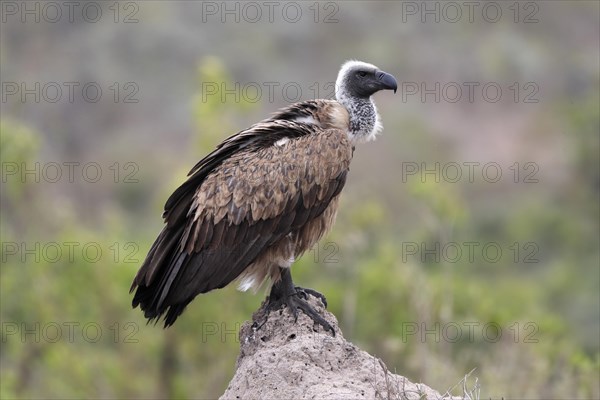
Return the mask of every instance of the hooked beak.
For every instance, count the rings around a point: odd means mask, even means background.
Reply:
[[[395,94],[397,90],[397,82],[394,76],[390,74],[383,71],[378,71],[376,74],[377,79],[383,89],[393,90]]]

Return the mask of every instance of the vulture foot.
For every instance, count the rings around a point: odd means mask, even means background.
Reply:
[[[327,302],[324,295],[312,289],[307,289],[294,286],[290,275],[289,268],[282,268],[281,275],[281,280],[274,284],[268,297],[264,315],[253,323],[253,328],[257,330],[261,328],[267,321],[270,312],[286,307],[288,308],[293,316],[296,322],[298,318],[298,310],[302,311],[316,323],[320,325],[327,331],[330,331],[334,337],[335,333],[333,328],[308,302],[309,295],[320,299],[324,306],[327,307]]]

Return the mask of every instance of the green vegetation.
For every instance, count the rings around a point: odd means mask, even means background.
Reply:
[[[543,208],[526,202],[508,205],[509,212],[473,214],[463,186],[410,179],[404,187],[430,222],[398,230],[389,224],[391,211],[374,198],[359,201],[346,195],[336,230],[294,266],[296,281],[325,293],[347,336],[369,351],[380,356],[398,372],[445,390],[474,367],[485,394],[498,395],[597,397],[598,342],[593,336],[598,322],[592,315],[597,287],[597,266],[593,265],[598,249],[574,238],[593,233],[586,210],[598,192],[576,193],[581,204],[569,206],[573,214],[561,213],[561,192],[552,194]],[[2,397],[87,397],[95,393],[102,397],[212,397],[222,392],[233,370],[238,347],[237,330],[258,306],[265,293],[254,296],[230,288],[198,298],[172,330],[146,325],[139,310],[130,310],[129,283],[153,237],[149,234],[137,241],[134,219],[125,216],[126,210],[115,210],[102,229],[91,230],[71,215],[56,224],[57,208],[46,199],[30,195],[32,182],[3,190],[3,208],[7,202],[14,212],[2,214],[3,251],[2,284]],[[521,255],[514,262],[515,252],[493,263],[477,247],[472,261],[439,251],[423,256],[423,250],[454,243],[453,251],[475,236],[482,243],[498,243],[505,253],[511,243],[536,238],[536,248],[526,248],[538,262],[526,263]],[[35,162],[42,139],[36,132],[13,121],[2,121],[2,158],[19,164]],[[195,108],[199,132],[213,131],[226,114],[245,110],[245,105],[221,107],[197,101]],[[226,74],[212,58],[199,68],[200,74],[211,74],[212,79],[226,79]],[[202,153],[220,139],[198,136]],[[55,249],[67,250],[65,243],[73,243],[73,258],[55,256]],[[573,115],[573,124],[589,124],[585,116]],[[25,244],[17,253],[8,243]],[[581,145],[583,157],[590,145]],[[102,250],[102,257],[96,257],[95,248]],[[29,224],[35,216],[36,228]]]

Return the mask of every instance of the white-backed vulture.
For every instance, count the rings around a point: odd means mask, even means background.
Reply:
[[[241,290],[256,289],[267,279],[272,285],[268,300],[268,309],[272,310],[287,306],[295,316],[299,308],[327,330],[335,331],[306,301],[308,295],[319,297],[326,306],[325,298],[316,291],[293,286],[290,270],[291,264],[329,231],[334,222],[340,193],[345,183],[355,144],[373,139],[383,129],[371,95],[386,88],[396,91],[397,83],[393,76],[368,63],[348,60],[341,68],[336,81],[336,100],[311,100],[290,105],[264,120],[228,138],[192,168],[187,179],[166,201],[163,216],[166,224],[155,241],[134,280],[130,291],[135,291],[133,306],[140,306],[148,320],[157,320],[164,314],[165,327],[171,325],[196,296],[223,287],[237,279]]]

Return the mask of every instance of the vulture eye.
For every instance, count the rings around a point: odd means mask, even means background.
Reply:
[[[359,71],[358,70],[357,75],[361,77],[365,77],[367,74],[367,72],[363,71]]]

